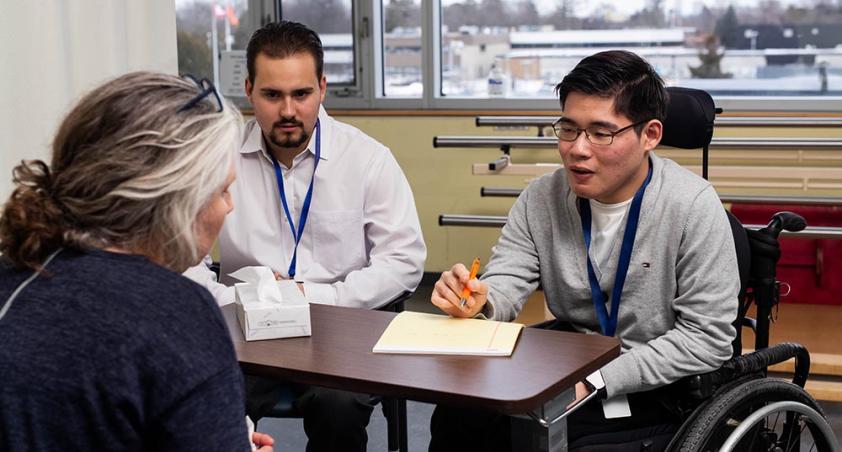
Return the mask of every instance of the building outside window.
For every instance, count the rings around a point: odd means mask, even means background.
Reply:
[[[767,99],[831,99],[842,96],[842,0],[701,0],[693,2],[670,0],[583,1],[577,0],[317,0],[176,0],[180,71],[214,79],[225,95],[241,98],[245,64],[244,48],[251,33],[264,23],[281,18],[303,22],[320,33],[325,49],[325,70],[333,98],[342,100],[345,107],[389,107],[390,101],[407,108],[415,98],[418,106],[454,108],[454,100],[465,108],[499,108],[503,103],[470,103],[493,97],[520,100],[554,98],[553,88],[573,66],[585,56],[607,49],[627,49],[645,57],[669,84],[704,89],[719,99],[745,99],[747,103]],[[548,108],[549,103],[522,103],[525,108]],[[773,109],[787,108],[785,103],[773,102]]]
[[[688,2],[661,0],[610,2],[588,2],[576,0],[441,0],[442,96],[487,97],[492,64],[503,73],[506,97],[552,97],[552,88],[581,58],[601,50],[626,49],[644,56],[670,84],[705,89],[715,95],[767,96],[842,95],[842,2],[816,0],[746,0],[732,3],[711,1]]]

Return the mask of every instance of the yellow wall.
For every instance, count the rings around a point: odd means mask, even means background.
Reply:
[[[407,176],[413,191],[428,251],[425,271],[439,272],[458,262],[469,264],[477,255],[485,263],[499,235],[499,228],[438,226],[438,216],[442,214],[506,215],[514,198],[498,198],[480,197],[480,186],[494,187],[523,188],[528,178],[507,176],[471,176],[472,163],[492,161],[502,155],[498,149],[457,149],[447,148],[435,149],[431,146],[435,135],[501,135],[490,128],[478,128],[474,126],[474,117],[338,117],[342,121],[354,125],[390,148]],[[555,150],[548,149],[519,154],[519,161],[558,161]],[[507,133],[517,135],[535,132],[531,129]]]
[[[433,149],[433,136],[473,135],[535,135],[536,128],[504,131],[496,131],[490,127],[474,127],[474,116],[447,117],[383,115],[379,116],[337,116],[342,121],[354,125],[391,148],[412,186],[428,251],[425,271],[440,272],[456,262],[468,263],[477,255],[486,262],[499,234],[499,228],[438,226],[439,214],[506,215],[514,198],[480,198],[480,187],[523,188],[529,180],[528,176],[472,176],[471,171],[472,164],[492,161],[502,154],[496,149],[447,148]],[[720,192],[739,194],[842,196],[842,168],[842,150],[824,151],[730,151],[724,150],[711,153],[711,163],[726,162],[730,165],[776,166],[784,168],[793,166],[832,167],[841,170],[833,188],[814,188],[781,187],[758,189],[720,189]],[[766,128],[742,129],[721,127],[715,136],[793,136],[842,137],[841,129],[803,129],[789,128],[785,130]],[[559,162],[559,157],[554,149],[539,150],[513,149],[512,156],[516,163]],[[683,164],[698,165],[701,159],[698,151],[664,150],[658,154],[674,158]],[[776,180],[757,180],[775,186]]]

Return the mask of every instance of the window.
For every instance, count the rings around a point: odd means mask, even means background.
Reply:
[[[382,95],[386,97],[413,97],[420,98],[423,93],[422,60],[423,49],[422,43],[421,5],[420,0],[383,0],[383,21],[382,28],[383,32],[382,43],[383,73],[382,78],[383,82]]]
[[[213,79],[218,86],[218,67],[214,66],[212,57],[214,50],[218,52],[237,49],[244,49],[251,31],[256,27],[249,27],[247,16],[248,0],[232,0],[225,2],[214,2],[210,0],[176,0],[177,39],[179,72],[189,73],[199,77]]]
[[[356,85],[355,56],[355,49],[353,37],[353,6],[351,0],[280,0],[280,15],[282,19],[296,21],[304,24],[318,33],[322,41],[324,53],[324,72],[329,84],[334,87],[341,85]]]
[[[325,52],[325,63],[324,70],[331,87],[355,85],[355,52],[352,30],[353,9],[351,0],[211,0],[176,0],[176,7],[179,72],[192,74],[212,79],[223,95],[232,99],[241,106],[247,105],[243,88],[247,73],[245,49],[252,33],[261,26],[279,17],[302,22],[320,34]],[[219,58],[212,58],[215,51]]]
[[[442,97],[552,97],[552,89],[581,58],[601,50],[629,49],[647,59],[669,84],[705,89],[715,96],[842,96],[842,6],[838,2],[806,0],[749,0],[738,2],[736,7],[710,0],[695,2],[652,0],[629,2],[593,2],[530,0],[441,0],[441,59]]]
[[[244,81],[247,76],[245,57],[245,49],[252,32],[274,17],[274,6],[265,0],[176,0],[176,19],[179,72],[213,80],[215,85],[224,96],[236,99],[244,97]],[[219,58],[212,58],[215,52]]]
[[[670,85],[700,88],[713,93],[718,105],[728,109],[769,110],[834,110],[842,94],[842,4],[832,0],[742,0],[738,2],[657,0],[639,0],[624,2],[561,0],[176,0],[180,71],[212,78],[214,42],[218,53],[218,84],[225,95],[242,101],[242,80],[246,73],[243,49],[253,29],[278,17],[303,22],[320,33],[325,49],[325,70],[329,85],[328,106],[346,108],[369,108],[555,109],[553,88],[583,57],[605,49],[628,49],[646,58]]]

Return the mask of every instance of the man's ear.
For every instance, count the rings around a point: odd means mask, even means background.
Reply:
[[[645,150],[649,151],[657,147],[661,140],[663,135],[663,126],[662,121],[655,119],[648,121],[644,127],[641,134],[642,143]]]
[[[319,82],[320,96],[320,103],[323,103],[326,95],[326,87],[327,83],[326,80],[326,76],[322,75],[322,76]]]
[[[246,96],[249,100],[251,102],[252,89],[253,89],[251,82],[249,78],[246,78],[244,83],[244,87]]]

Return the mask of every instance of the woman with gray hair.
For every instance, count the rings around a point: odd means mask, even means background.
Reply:
[[[12,451],[37,450],[250,450],[245,421],[242,378],[224,320],[209,292],[179,274],[209,252],[226,214],[233,208],[228,190],[234,178],[233,157],[240,140],[242,119],[237,109],[220,97],[209,82],[141,71],[113,79],[84,96],[65,118],[54,140],[51,165],[38,160],[22,162],[12,173],[16,186],[0,217],[0,421],[0,449]],[[257,433],[250,440],[271,450],[272,439]]]

